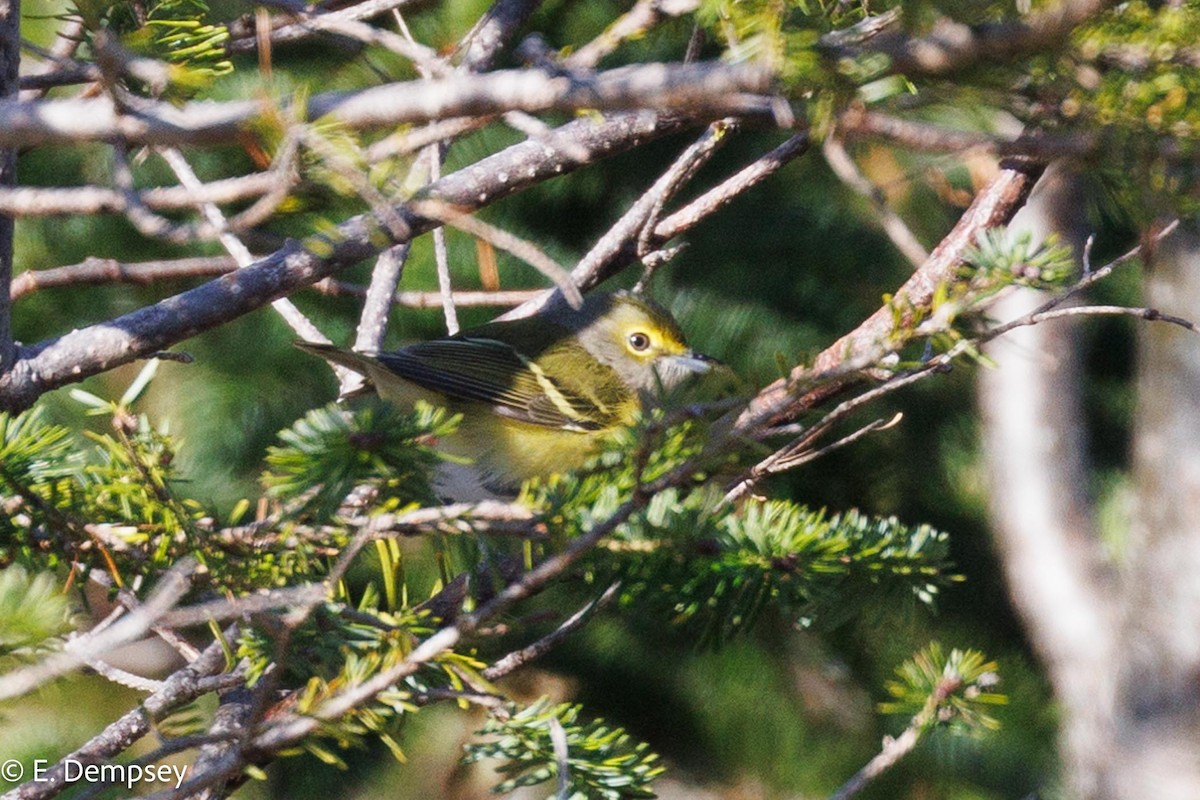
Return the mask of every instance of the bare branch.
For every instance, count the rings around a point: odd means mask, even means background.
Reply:
[[[1010,138],[976,132],[959,131],[930,123],[902,118],[879,112],[853,108],[838,116],[837,130],[848,138],[874,138],[883,139],[913,150],[940,153],[958,153],[975,150],[1001,156],[1027,156],[1045,160],[1094,154],[1104,142],[1102,135],[1095,132],[1046,133],[1039,131]],[[1159,146],[1164,156],[1179,155],[1178,143],[1166,138]]]
[[[150,284],[158,281],[222,275],[237,269],[237,263],[231,256],[216,256],[130,263],[115,260],[90,257],[81,263],[42,270],[28,270],[19,274],[11,285],[11,297],[14,301],[39,290],[77,285],[134,284]]]
[[[537,0],[496,0],[464,40],[464,44],[460,46],[462,66],[469,71],[478,72],[490,68],[499,54],[514,38],[517,32],[541,3]]]
[[[490,67],[499,53],[539,3],[535,0],[497,0],[464,39],[459,49],[465,50],[461,70],[477,71]],[[387,316],[400,279],[408,248],[403,246],[383,252],[374,271],[356,335],[355,350],[374,351],[380,349],[386,329]],[[458,328],[443,229],[435,228],[433,235],[442,304],[449,332],[454,333]],[[401,39],[420,52],[410,56],[424,77],[446,74],[447,68],[435,52],[418,44],[407,29],[399,10],[395,9],[393,13],[402,34]],[[429,181],[441,178],[442,139],[431,141],[426,151],[429,162]],[[361,385],[363,378],[359,375],[347,382],[344,378],[340,394],[346,394]],[[410,171],[410,180],[414,171],[422,167],[418,159]],[[430,123],[426,128],[434,128],[438,123]]]
[[[381,350],[385,333],[388,314],[396,296],[396,287],[399,283],[409,251],[410,245],[407,243],[383,250],[378,256],[365,297],[353,349],[360,352],[372,352]]]
[[[613,110],[633,108],[678,109],[694,116],[775,115],[769,92],[771,76],[763,69],[746,65],[730,66],[712,62],[691,64],[657,64],[622,67],[602,72],[580,74],[530,70],[498,71],[480,75],[456,75],[433,80],[380,86],[347,95],[332,93],[312,98],[308,111],[313,118],[330,114],[353,128],[367,128],[406,122],[423,122],[457,116],[485,116],[516,110],[532,113],[586,109]]]
[[[11,286],[11,298],[15,301],[39,290],[79,285],[137,284],[144,285],[156,282],[225,275],[237,269],[237,262],[230,255],[128,263],[93,257],[77,264],[41,270],[28,270],[17,275]],[[542,289],[516,289],[504,291],[457,291],[453,296],[456,306],[480,306],[501,307],[518,305],[542,293]],[[391,304],[419,309],[440,308],[440,292],[398,291],[390,299]],[[326,278],[312,285],[312,289],[331,296],[352,296],[366,298],[369,288]]]
[[[21,88],[20,99],[31,100],[44,96],[46,89],[54,85],[62,85],[54,79],[63,80],[67,83],[94,81],[99,78],[99,71],[93,65],[74,62],[66,63],[75,52],[81,42],[84,29],[82,17],[70,16],[64,19],[49,50],[44,55],[45,61],[32,65],[21,78]],[[46,79],[48,85],[39,87],[39,79]]]
[[[271,44],[289,43],[303,40],[312,36],[335,30],[345,23],[366,20],[379,16],[408,4],[413,0],[363,0],[334,11],[311,13],[298,7],[288,9],[291,13],[285,18],[271,19],[272,28],[268,40]],[[257,31],[253,28],[246,29],[233,24],[230,31],[233,38],[226,46],[226,51],[232,54],[254,52],[257,48],[258,40]]]
[[[610,585],[600,596],[577,611],[552,632],[523,648],[512,652],[497,660],[481,674],[489,681],[497,680],[541,657],[552,650],[573,633],[583,627],[596,612],[612,601],[621,585],[617,582]]]
[[[626,246],[634,246],[646,224],[652,224],[656,209],[677,190],[679,186],[698,171],[737,128],[737,120],[726,120],[712,123],[700,138],[685,150],[668,169],[621,217],[593,246],[570,272],[570,281],[580,290],[585,291],[600,283],[611,273],[610,267],[624,265],[616,263],[616,258]],[[525,304],[502,315],[501,319],[512,319],[531,315],[551,302],[556,294],[548,292],[544,297]]]
[[[205,772],[211,764],[217,763],[244,737],[255,710],[252,693],[244,686],[236,686],[222,693],[219,704],[206,736],[211,740],[203,745],[192,767],[193,772]],[[227,796],[226,783],[207,788],[203,793],[196,796],[195,800],[217,800]]]
[[[656,226],[654,232],[655,241],[661,244],[682,234],[701,221],[722,208],[743,193],[769,177],[792,160],[808,151],[810,141],[807,133],[800,133],[793,136],[745,168],[694,200],[683,208],[667,217]]]
[[[439,290],[442,296],[442,308],[447,334],[452,335],[459,333],[459,324],[456,309],[453,300],[453,289],[444,226],[439,226],[432,232],[437,277]],[[424,150],[429,165],[430,181],[440,177],[441,170],[442,148],[441,143],[434,143]],[[438,217],[427,212],[426,216]]]
[[[124,192],[102,187],[83,186],[67,188],[19,187],[0,188],[0,213],[30,217],[58,215],[88,215],[106,213],[124,213],[130,207]],[[275,170],[264,172],[214,181],[190,190],[181,186],[159,187],[135,191],[137,204],[156,210],[175,210],[195,207],[204,203],[227,204],[261,196],[271,192],[280,184],[288,181]]]
[[[1051,298],[1028,314],[990,330],[983,341],[987,341],[998,337],[1017,327],[1021,327],[1031,324],[1034,316],[1043,315],[1070,299],[1076,297],[1086,289],[1109,276],[1114,270],[1143,256],[1148,245],[1156,245],[1178,229],[1180,220],[1176,219],[1158,229],[1146,242],[1138,245],[1102,267],[1094,270],[1089,268],[1084,275],[1066,291]]]
[[[910,724],[898,738],[885,738],[882,749],[869,762],[830,796],[829,800],[847,800],[857,794],[873,780],[891,768],[916,747],[920,740],[920,729],[914,724]]]
[[[564,65],[571,69],[594,68],[604,56],[612,52],[625,40],[638,37],[667,19],[693,12],[700,6],[699,0],[638,0],[632,8],[606,28],[602,34],[578,49],[564,60]]]
[[[488,116],[514,110],[535,112],[650,108],[709,119],[732,115],[777,118],[777,100],[769,94],[771,75],[759,67],[701,62],[692,64],[655,64],[624,67],[598,73],[580,75],[531,70],[513,70],[388,84],[352,93],[334,92],[312,96],[304,109],[285,109],[285,114],[311,121],[328,115],[351,128],[359,129],[437,120],[458,116]],[[36,146],[89,141],[115,141],[163,146],[235,140],[269,108],[262,101],[194,102],[177,107],[168,103],[140,102],[135,113],[124,113],[108,98],[36,101],[0,100],[0,147]]]
[[[167,628],[178,629],[207,624],[211,622],[240,618],[272,610],[290,609],[320,603],[328,597],[328,587],[323,584],[308,584],[228,599],[218,599],[195,605],[175,609],[162,615],[159,623]]]
[[[431,122],[426,126],[413,130],[400,130],[366,147],[367,162],[372,163],[386,158],[414,153],[431,144],[447,140],[478,129],[492,122],[495,117],[458,117]]]
[[[1200,329],[1195,322],[1178,316],[1165,313],[1155,308],[1095,305],[1075,306],[1040,312],[1034,312],[1019,320],[1020,325],[1033,325],[1050,320],[1078,316],[1127,316],[1147,321],[1161,321],[1176,325],[1192,332],[1200,333]],[[1011,323],[1005,328],[1008,330],[1019,325]]]
[[[877,419],[828,445],[815,450],[809,449],[810,445],[831,427],[836,417],[844,415],[832,413],[826,418],[821,420],[795,441],[778,450],[752,467],[745,476],[731,487],[723,498],[723,503],[734,503],[751,492],[760,481],[768,476],[795,469],[855,442],[869,434],[890,428],[899,423],[902,415],[898,413],[889,419]],[[922,372],[912,376],[915,380],[926,377],[929,373]],[[890,392],[901,387],[897,385],[885,384]],[[856,397],[853,401],[860,401],[862,397]]]
[[[200,208],[209,225],[218,232],[218,239],[222,246],[235,260],[241,269],[254,262],[254,257],[240,239],[230,231],[223,213],[213,203],[205,203]],[[287,297],[273,300],[271,305],[295,333],[306,341],[324,343],[330,342]],[[163,148],[159,153],[175,173],[184,187],[195,191],[201,184],[182,153],[173,148]],[[283,146],[283,151],[295,144]]]
[[[439,201],[419,200],[410,201],[409,206],[423,216],[453,226],[519,258],[535,268],[556,285],[573,307],[582,304],[582,296],[573,276],[537,246],[509,232],[488,224],[477,218],[460,213],[455,209]],[[446,275],[447,282],[441,289],[445,295],[449,292],[448,269]]]

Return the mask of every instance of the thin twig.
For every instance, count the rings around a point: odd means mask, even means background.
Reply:
[[[1020,320],[1022,325],[1031,325],[1058,318],[1078,316],[1128,316],[1148,321],[1160,321],[1173,324],[1193,332],[1200,332],[1195,322],[1184,318],[1164,313],[1154,308],[1142,307],[1088,305],[1063,308],[1041,312],[1035,312]],[[1005,330],[1010,330],[1017,325],[1010,323]]]
[[[395,8],[404,6],[413,0],[365,0],[334,11],[309,12],[298,8],[289,9],[289,19],[278,20],[272,19],[269,40],[271,44],[291,43],[332,31],[347,24],[380,16]],[[235,25],[232,31],[234,38],[225,46],[228,53],[250,52],[259,47],[259,38],[256,30],[239,30]]]
[[[84,26],[82,17],[73,15],[64,17],[44,61],[33,65],[22,78],[33,83],[37,77],[50,77],[63,70],[65,66],[64,62],[69,62],[83,40]],[[24,86],[24,80],[20,98],[24,100],[34,100],[45,96],[48,87],[41,87],[34,85]],[[85,80],[97,80],[98,72],[93,65],[75,63],[89,76]],[[67,67],[68,72],[75,71]]]
[[[571,271],[571,282],[582,290],[590,289],[608,276],[606,270],[625,246],[638,241],[641,233],[665,200],[702,167],[737,128],[737,120],[725,120],[711,124],[696,142],[689,146],[625,213],[600,238]],[[501,320],[529,316],[552,302],[554,294],[548,293],[543,297],[525,304],[502,315]]]
[[[662,243],[682,234],[748,190],[772,175],[792,160],[807,152],[810,142],[808,133],[798,133],[732,176],[665,218],[655,228],[654,235],[657,242]]]
[[[612,584],[598,597],[581,608],[549,634],[519,650],[511,652],[496,661],[481,674],[489,681],[497,680],[541,657],[552,650],[573,633],[583,627],[594,614],[609,603],[616,595],[621,585],[619,581]]]
[[[105,187],[85,186],[58,188],[21,186],[0,188],[0,213],[26,217],[123,213],[130,207],[125,192]],[[137,205],[156,210],[192,209],[203,203],[232,203],[277,192],[281,185],[289,186],[278,163],[268,171],[214,181],[204,184],[196,192],[181,186],[158,187],[134,190]]]
[[[495,247],[516,256],[532,266],[553,282],[569,303],[577,308],[582,302],[582,296],[572,273],[566,270],[536,245],[512,233],[486,223],[476,217],[469,216],[436,198],[422,199],[411,200],[409,206],[422,216],[440,221],[486,241]]]
[[[211,227],[218,232],[218,238],[222,246],[237,263],[240,268],[249,267],[256,259],[238,237],[228,230],[224,215],[214,203],[201,204],[201,210]],[[287,298],[278,298],[270,304],[297,335],[306,341],[320,343],[330,342],[303,313]],[[176,148],[162,148],[159,153],[179,179],[184,187],[194,191],[200,186],[200,182],[184,156]]]
[[[328,587],[322,584],[310,584],[248,595],[229,599],[220,599],[175,609],[162,615],[160,624],[166,627],[177,629],[206,625],[211,622],[237,619],[271,610],[282,609],[290,610],[310,604],[319,604],[328,598]]]
[[[898,738],[885,738],[882,748],[870,761],[831,795],[828,800],[848,800],[863,789],[869,783],[891,768],[916,747],[920,740],[920,729],[915,725],[910,725]]]
[[[641,37],[652,28],[668,19],[691,13],[699,7],[699,0],[638,0],[634,7],[613,22],[597,37],[580,47],[563,61],[564,65],[571,69],[594,68],[603,57],[611,53],[624,41]]]
[[[879,224],[898,250],[916,267],[920,267],[928,257],[928,253],[904,221],[889,205],[881,190],[863,175],[839,138],[831,135],[824,140],[822,148],[827,163],[840,180],[861,196],[869,200],[875,210]]]
[[[778,451],[755,466],[747,477],[733,486],[723,498],[722,503],[734,503],[750,492],[759,481],[768,476],[797,468],[856,442],[870,434],[893,427],[901,421],[902,414],[898,413],[889,419],[877,419],[849,434],[823,447],[813,450],[806,450],[808,437],[801,443],[790,445]],[[820,424],[814,428],[814,437],[826,428]]]
[[[447,334],[453,335],[458,333],[460,328],[453,300],[453,289],[444,226],[439,226],[432,231],[437,278],[439,289],[442,296],[442,308]],[[424,152],[429,166],[430,181],[440,178],[442,153],[441,144],[435,143],[426,148]]]
[[[1029,317],[1050,311],[1110,275],[1115,269],[1128,263],[1141,256],[1145,248],[1144,242],[1138,245],[1102,267],[1094,270],[1086,269],[1084,275],[1066,291],[1055,296],[1029,314],[998,327],[989,332],[985,342],[1001,335],[1016,327],[1031,324],[1026,321]],[[1149,241],[1156,245],[1176,230],[1180,223],[1176,218],[1159,229]],[[1090,245],[1086,252],[1090,254]]]
[[[124,201],[123,211],[126,218],[140,234],[148,238],[158,239],[176,244],[187,244],[212,238],[218,230],[209,225],[193,223],[179,223],[155,213],[142,203],[140,195],[135,189],[129,154],[123,143],[112,146],[112,162],[113,182]]]

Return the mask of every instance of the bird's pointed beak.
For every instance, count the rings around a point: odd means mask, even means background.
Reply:
[[[724,366],[723,362],[706,355],[690,351],[680,355],[674,356],[672,360],[679,367],[693,373],[701,374],[709,372],[710,370]]]

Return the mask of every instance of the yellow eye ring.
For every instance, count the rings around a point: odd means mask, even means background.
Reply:
[[[644,352],[651,346],[651,340],[649,335],[640,331],[629,334],[627,340],[630,348],[636,352]]]

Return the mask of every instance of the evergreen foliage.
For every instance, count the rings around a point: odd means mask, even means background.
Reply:
[[[886,689],[893,699],[879,705],[883,713],[910,717],[913,725],[923,733],[935,727],[941,726],[976,735],[998,728],[999,724],[992,714],[993,707],[1008,703],[1006,695],[993,691],[998,680],[997,665],[978,651],[953,649],[947,654],[939,643],[933,642],[896,669],[897,679],[887,682]]]
[[[376,493],[380,511],[419,505],[432,505],[435,499],[427,477],[441,457],[435,447],[436,440],[453,432],[458,420],[425,404],[412,413],[403,413],[392,405],[375,401],[352,413],[333,405],[314,410],[279,435],[282,444],[269,450],[264,481],[270,496],[284,502],[297,502],[304,516],[319,522],[328,521],[357,486],[367,486]]]
[[[129,585],[137,575],[153,581],[186,552],[202,557],[208,585],[239,593],[255,587],[298,586],[330,576],[331,559],[376,518],[433,504],[428,475],[440,460],[430,442],[452,430],[455,420],[428,406],[406,414],[377,401],[350,410],[332,406],[314,410],[285,431],[268,453],[264,484],[277,510],[258,522],[218,529],[215,514],[181,492],[173,440],[127,406],[141,392],[138,386],[118,403],[77,392],[93,412],[111,415],[113,434],[87,434],[91,447],[82,447],[65,429],[45,424],[38,409],[15,418],[0,415],[3,445],[8,534],[26,546],[10,550],[9,559],[51,567],[60,562],[35,547],[43,529],[68,537],[79,560],[97,552],[117,585]],[[704,449],[706,425],[695,417],[671,426],[660,412],[625,433],[579,473],[529,483],[522,495],[550,536],[539,540],[529,529],[530,556],[542,559],[645,494],[647,500],[618,528],[610,545],[593,553],[580,574],[590,582],[620,580],[626,606],[658,609],[677,624],[694,625],[712,646],[750,628],[767,608],[802,616],[805,623],[841,619],[866,603],[869,587],[930,600],[948,578],[944,535],[923,525],[912,528],[852,512],[833,516],[777,500],[723,508],[703,466],[728,463],[730,456],[708,457]],[[395,541],[380,540],[366,581],[337,579],[331,599],[290,608],[296,620],[281,639],[279,623],[246,625],[233,647],[251,686],[266,678],[296,691],[290,712],[321,717],[326,703],[403,663],[442,623],[430,613],[452,584],[450,571],[428,593],[411,584]],[[600,721],[581,723],[581,707],[544,702],[494,715],[481,733],[493,739],[469,747],[467,759],[505,758],[503,791],[556,778],[560,760],[552,740],[560,728],[567,739],[567,781],[572,797],[651,798],[650,783],[664,769],[647,745]],[[371,700],[323,722],[298,748],[334,765],[343,763],[338,750],[376,737],[403,758],[397,735],[401,722],[439,692],[449,697],[489,685],[481,675],[488,663],[470,650],[447,650]],[[48,599],[49,577],[30,578],[12,566],[0,586],[0,605],[11,606],[11,619],[0,635],[9,648],[40,646],[63,630],[65,597]],[[483,532],[458,558],[494,551]],[[430,546],[440,564],[448,553],[434,535]]]
[[[621,728],[608,725],[602,720],[580,721],[582,707],[568,703],[552,705],[544,698],[529,706],[520,708],[511,705],[493,713],[478,734],[488,740],[467,745],[466,763],[497,758],[503,762],[496,769],[507,778],[493,788],[496,793],[507,793],[521,787],[537,785],[557,780],[559,789],[551,797],[573,800],[627,800],[656,797],[649,784],[665,770],[645,742],[637,742]]]
[[[8,662],[14,658],[28,660],[52,644],[54,639],[68,632],[73,623],[67,599],[59,590],[55,577],[49,573],[31,574],[18,564],[0,570],[0,665],[8,666]]]

